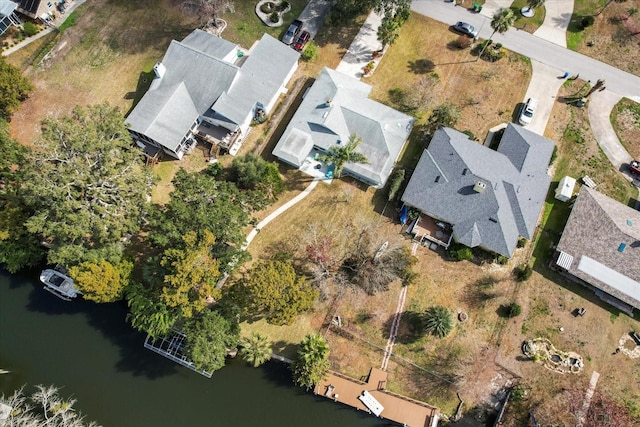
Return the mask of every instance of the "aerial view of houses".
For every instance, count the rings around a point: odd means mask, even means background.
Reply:
[[[206,425],[214,412],[219,423],[239,425],[560,426],[640,426],[640,195],[640,0],[477,0],[253,0],[96,0],[4,1],[0,2],[0,138],[4,150],[0,166],[0,426],[53,420],[62,426],[91,425],[79,411],[105,425]],[[21,341],[26,334],[61,358],[43,373],[37,349]],[[47,341],[65,328],[75,339]],[[175,403],[181,397],[176,415],[157,410]],[[134,402],[121,389],[138,390]]]

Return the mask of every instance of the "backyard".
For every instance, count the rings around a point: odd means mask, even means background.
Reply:
[[[547,267],[552,243],[558,239],[570,210],[567,205],[554,200],[550,192],[533,256],[534,272],[529,281],[520,284],[513,279],[512,269],[531,254],[533,243],[526,244],[506,266],[479,260],[452,262],[446,254],[419,247],[416,252],[419,279],[409,287],[399,334],[389,365],[389,389],[437,405],[447,414],[454,413],[459,392],[467,408],[495,401],[495,395],[503,386],[521,381],[531,386],[535,399],[552,404],[552,399],[561,388],[574,384],[584,388],[593,370],[602,373],[598,387],[618,398],[637,399],[639,377],[632,360],[618,354],[614,372],[611,368],[612,353],[621,334],[638,327],[638,322],[601,303],[593,294],[553,273]],[[171,39],[181,39],[194,28],[194,22],[177,12],[170,0],[129,2],[122,0],[93,0],[80,8],[76,23],[55,40],[48,38],[8,58],[25,69],[36,88],[10,123],[13,135],[23,144],[31,144],[39,131],[39,121],[46,116],[67,114],[74,106],[107,101],[127,112],[148,87],[152,65],[162,57]],[[525,94],[532,70],[527,59],[510,53],[498,62],[475,61],[469,50],[453,46],[458,36],[428,18],[412,15],[372,76],[364,80],[374,86],[373,97],[393,106],[392,89],[410,90],[426,80],[435,82],[424,98],[428,109],[448,100],[463,111],[456,128],[466,130],[482,141],[489,127],[512,120],[513,110]],[[274,343],[274,349],[291,358],[295,353],[295,344],[307,333],[320,330],[330,339],[332,367],[356,378],[366,375],[372,365],[379,368],[402,286],[395,282],[389,290],[370,297],[358,290],[328,286],[326,297],[289,327],[276,327],[261,321],[242,325],[243,331],[254,330],[267,334]],[[397,206],[392,202],[385,208],[386,194],[348,179],[319,184],[308,197],[261,230],[249,248],[254,260],[266,259],[283,250],[302,258],[311,227],[320,225],[340,231],[351,221],[375,223],[377,240],[410,248],[412,244],[397,221]],[[585,110],[557,101],[545,135],[559,144],[552,187],[567,173],[577,178],[587,174],[599,184],[599,190],[627,204],[638,193],[607,161],[591,133]],[[581,353],[586,365],[582,374],[560,376],[522,357],[520,350],[523,339],[548,337],[556,347]],[[362,17],[347,28],[326,28],[317,36],[318,60],[302,64],[293,80],[316,76],[322,66],[336,67],[362,21]],[[254,2],[236,2],[236,13],[223,16],[229,24],[223,36],[248,48],[264,31],[279,37],[284,28],[266,30],[253,11]],[[436,304],[469,315],[465,322],[456,321],[453,332],[443,340],[417,333],[410,327],[413,316]],[[163,161],[154,169],[160,180],[154,190],[154,202],[164,203],[171,188],[171,178],[179,166],[198,171],[206,166],[203,154],[197,151],[183,162]],[[280,167],[288,188],[277,204],[256,215],[258,220],[300,192],[311,180],[285,166]],[[244,151],[257,150],[279,123],[270,122],[254,127]],[[427,142],[415,131],[402,162],[412,168]],[[521,304],[522,314],[512,320],[500,316],[500,306],[513,302]],[[560,97],[575,94],[585,82],[574,81],[561,88]],[[51,59],[40,65],[42,47],[56,42]],[[306,2],[295,0],[285,20],[293,19]],[[632,128],[620,131],[619,136],[629,144],[637,139]],[[631,108],[620,104],[617,122],[631,123],[623,112]],[[571,317],[572,309],[586,307],[586,317]],[[341,316],[343,327],[328,327],[333,316]],[[426,120],[427,110],[419,114],[419,124]]]

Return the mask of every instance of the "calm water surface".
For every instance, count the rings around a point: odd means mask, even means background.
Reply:
[[[84,301],[65,302],[43,290],[38,281],[36,271],[23,275],[11,275],[0,269],[0,369],[10,370],[10,374],[0,376],[0,394],[6,394],[23,385],[50,384],[62,387],[62,395],[78,398],[76,407],[93,420],[106,427],[175,426],[380,426],[389,425],[369,415],[312,395],[292,385],[287,367],[273,361],[258,369],[249,368],[240,359],[231,360],[209,380],[142,347],[144,336],[128,327],[125,321],[126,310],[123,304],[98,305]]]

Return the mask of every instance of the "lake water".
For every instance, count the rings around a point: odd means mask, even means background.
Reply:
[[[291,426],[319,427],[338,426],[383,426],[389,424],[370,415],[316,396],[292,385],[288,367],[275,361],[257,369],[249,367],[238,358],[228,361],[227,365],[208,379],[143,348],[144,335],[133,331],[125,322],[126,309],[123,303],[96,305],[86,301],[64,302],[41,288],[35,271],[25,275],[11,275],[0,269],[0,369],[10,370],[10,374],[0,376],[0,394],[7,394],[24,384],[32,386],[40,384],[62,386],[62,395],[75,397],[78,401],[76,408],[105,427],[182,426]]]

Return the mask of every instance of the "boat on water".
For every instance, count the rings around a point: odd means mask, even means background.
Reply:
[[[57,265],[55,269],[46,269],[41,272],[40,277],[41,282],[44,284],[44,289],[64,300],[69,301],[79,295],[81,295],[81,292],[75,288],[73,279],[63,273]]]

